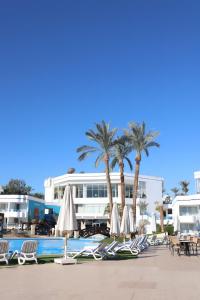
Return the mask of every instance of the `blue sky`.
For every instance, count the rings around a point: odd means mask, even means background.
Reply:
[[[87,142],[84,134],[86,130],[93,127],[95,122],[99,122],[103,119],[115,127],[126,128],[129,121],[146,122],[148,129],[161,131],[158,140],[161,149],[151,149],[149,158],[144,158],[141,167],[141,174],[164,176],[167,191],[178,184],[180,180],[186,179],[190,181],[191,192],[194,191],[193,171],[200,169],[199,111],[200,107],[200,1],[173,0],[163,1],[150,0],[126,1],[66,1],[17,1],[1,1],[0,8],[0,126],[1,130],[0,157],[0,184],[5,184],[11,178],[22,178],[37,191],[43,191],[44,178],[64,174],[70,166],[78,171],[102,171],[104,166],[94,169],[94,158],[81,163],[77,161],[76,148]]]

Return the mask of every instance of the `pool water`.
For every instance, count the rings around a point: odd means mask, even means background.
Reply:
[[[38,247],[37,254],[40,255],[56,255],[63,254],[64,252],[64,238],[8,238],[4,240],[7,240],[9,243],[9,249],[10,251],[14,251],[16,250],[20,251],[23,241],[28,240],[34,240],[38,241]],[[88,246],[94,246],[94,245],[99,243],[101,241],[92,239],[84,238],[79,238],[77,239],[68,239],[67,242],[67,250],[70,251],[80,251],[83,247]]]

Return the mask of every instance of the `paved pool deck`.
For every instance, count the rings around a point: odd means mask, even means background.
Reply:
[[[133,300],[137,299],[160,300],[170,299],[183,300],[187,299],[194,300],[200,299],[200,256],[184,257],[172,256],[166,246],[149,247],[150,248],[137,259],[114,261],[90,261],[75,265],[68,265],[64,266],[53,264],[30,265],[5,267],[0,267],[0,295],[1,299],[10,300],[28,300],[43,299],[88,300]]]

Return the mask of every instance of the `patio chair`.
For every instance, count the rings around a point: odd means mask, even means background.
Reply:
[[[29,240],[28,241],[24,241],[22,245],[21,250],[20,252],[16,250],[14,253],[14,256],[16,253],[18,260],[18,264],[22,265],[25,264],[26,261],[36,261],[34,262],[38,263],[37,258],[37,249],[38,243],[37,241]]]
[[[89,246],[85,246],[82,250],[78,251],[67,252],[67,255],[72,255],[72,258],[75,258],[81,256],[87,256],[85,257],[94,256],[92,257],[96,260],[102,260],[107,254],[105,249],[107,245],[106,243],[100,243],[95,247]]]
[[[105,251],[107,255],[107,256],[111,255],[115,256],[113,255],[116,255],[116,251],[115,250],[119,244],[119,242],[117,241],[113,241],[112,243],[107,245],[102,251]]]
[[[137,245],[137,241],[136,239],[131,242],[131,243],[129,242],[121,244],[115,248],[116,253],[117,252],[128,251],[134,256],[138,256],[139,252],[140,252],[137,248],[136,243]]]
[[[175,255],[173,254],[176,252],[178,253],[176,254],[180,256],[181,252],[183,249],[183,248],[180,243],[180,242],[176,236],[171,236],[170,239],[170,248],[171,254]]]
[[[0,262],[6,262],[7,265],[8,263],[8,261],[10,256],[9,249],[9,245],[8,241],[4,240],[1,240],[0,243]]]

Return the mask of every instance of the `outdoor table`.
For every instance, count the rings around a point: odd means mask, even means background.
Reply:
[[[183,246],[184,254],[186,255],[190,255],[190,245],[192,242],[188,240],[179,240],[180,244],[180,246]]]

